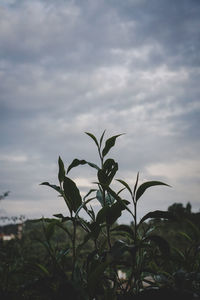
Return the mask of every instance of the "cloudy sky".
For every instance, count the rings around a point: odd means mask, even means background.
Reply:
[[[191,202],[193,211],[200,211],[200,156],[200,125],[200,0],[194,0],[73,0],[0,0],[0,193],[10,190],[10,196],[0,203],[0,215],[25,215],[29,218],[33,217],[50,216],[55,213],[68,214],[63,202],[54,191],[39,185],[43,180],[57,184],[57,159],[60,154],[67,168],[74,157],[99,163],[95,145],[84,132],[89,130],[99,138],[105,128],[107,138],[118,133],[127,133],[117,139],[116,147],[108,154],[119,162],[118,177],[133,185],[138,171],[140,172],[140,182],[147,180],[162,180],[173,187],[155,187],[148,191],[140,201],[139,216],[156,209],[166,209],[175,202]],[[70,177],[75,180],[83,195],[90,189],[95,178],[95,171],[86,166],[70,171]],[[124,215],[121,221],[129,221],[129,217]],[[115,183],[112,188],[119,189]],[[93,204],[98,209],[97,202]]]

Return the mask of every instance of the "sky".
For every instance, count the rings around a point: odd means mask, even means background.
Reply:
[[[113,0],[0,0],[0,194],[10,190],[9,196],[0,202],[0,216],[18,216],[22,214],[29,218],[51,216],[56,213],[68,214],[63,200],[57,197],[57,192],[39,184],[45,181],[58,185],[58,157],[61,156],[67,168],[74,158],[84,159],[99,164],[98,154],[94,142],[83,132],[92,132],[98,139],[106,128],[106,139],[114,135],[126,133],[117,139],[116,143],[107,156],[115,159],[119,165],[119,170],[115,177],[127,181],[133,188],[138,171],[140,174],[140,183],[151,180],[162,180],[172,187],[153,187],[146,191],[138,204],[138,216],[157,209],[165,210],[175,202],[185,204],[190,201],[194,213],[200,210],[200,125],[200,0],[129,0],[125,1]],[[69,177],[75,181],[83,196],[92,188],[96,187],[93,183],[96,179],[95,170],[86,165],[70,170]],[[126,213],[121,216],[121,222],[128,222],[132,219]],[[112,188],[117,190],[123,187],[113,180]],[[96,211],[101,207],[95,199],[92,205]]]

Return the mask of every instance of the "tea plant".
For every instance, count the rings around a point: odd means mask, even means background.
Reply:
[[[129,299],[125,297],[138,295],[144,288],[144,281],[153,286],[156,285],[155,275],[163,271],[167,264],[167,259],[170,254],[170,247],[167,241],[161,236],[154,234],[153,229],[146,224],[146,220],[155,218],[170,219],[174,217],[172,213],[158,210],[147,213],[139,222],[137,215],[137,206],[142,196],[148,188],[159,185],[166,186],[170,185],[159,181],[148,181],[139,185],[139,173],[138,173],[134,187],[130,187],[127,182],[121,179],[116,179],[123,187],[118,191],[114,191],[111,185],[118,170],[118,164],[113,158],[106,158],[112,147],[114,147],[117,139],[121,134],[110,137],[104,143],[105,130],[98,141],[93,134],[86,132],[96,145],[99,158],[99,165],[93,163],[82,159],[74,159],[66,170],[62,159],[59,156],[58,163],[59,168],[58,177],[59,185],[51,184],[48,182],[41,183],[52,188],[64,199],[69,213],[67,217],[60,214],[53,215],[58,219],[49,219],[45,220],[46,244],[49,254],[59,270],[61,266],[56,254],[51,251],[50,240],[55,226],[61,227],[66,233],[71,243],[71,247],[60,255],[64,257],[69,255],[72,259],[72,264],[70,272],[64,270],[66,281],[66,286],[73,286],[74,294],[74,299]],[[93,188],[83,197],[82,197],[76,184],[68,175],[72,169],[82,165],[87,165],[96,171],[97,178]],[[124,210],[128,212],[132,219],[132,227],[125,225],[115,225]],[[85,245],[92,240],[93,246],[84,258],[80,260],[82,250]],[[80,242],[77,237],[77,228],[80,227],[85,231],[84,240]],[[90,204],[96,198],[100,203],[100,208],[96,214]],[[119,279],[119,270],[124,270],[126,273],[126,280]],[[89,218],[89,221],[83,219],[80,215],[81,210],[85,210]],[[129,195],[129,199],[124,199],[121,195],[125,189]],[[65,225],[71,222],[71,230]],[[116,233],[118,237],[116,240]],[[153,280],[146,280],[150,278]]]

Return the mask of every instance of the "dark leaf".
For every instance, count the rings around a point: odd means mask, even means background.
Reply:
[[[98,190],[94,189],[92,189],[83,197],[84,201],[92,192],[96,192]]]
[[[105,196],[105,204],[108,205],[112,205],[114,203],[115,199],[108,193],[106,193]],[[100,203],[102,206],[102,207],[104,206],[103,195],[101,191],[102,190],[97,190],[96,197],[96,198]]]
[[[116,179],[116,180],[125,186],[130,193],[132,197],[132,192],[130,187],[125,181],[118,179]]]
[[[169,244],[163,237],[155,235],[151,235],[146,238],[146,240],[148,240],[153,241],[159,248],[162,254],[166,256],[167,257],[169,257],[170,253],[170,248]]]
[[[116,222],[119,217],[120,217],[123,210],[125,210],[126,204],[124,202],[124,200],[122,200],[122,203],[118,202],[115,203],[111,206],[106,205],[98,212],[96,220],[97,223],[101,224],[105,222],[110,226]],[[125,206],[123,205],[125,204]]]
[[[102,152],[102,156],[105,157],[105,156],[109,151],[115,144],[115,142],[117,138],[118,137],[122,135],[123,134],[119,134],[119,135],[114,136],[110,138],[107,140],[106,141],[105,146]]]
[[[125,200],[122,200],[120,196],[116,193],[108,186],[106,186],[106,189],[110,195],[112,195],[114,199],[122,205],[122,207],[123,207],[128,211],[129,211],[130,214],[134,217],[133,213],[131,211],[128,207],[127,205],[130,204],[129,201]]]
[[[60,156],[59,157],[58,161],[59,169],[58,178],[60,183],[64,181],[65,173],[64,163],[63,162]]]
[[[106,198],[105,196],[106,204],[111,205],[113,204],[115,200],[113,196],[108,193],[106,193]]]
[[[135,195],[138,183],[139,177],[139,173],[138,171],[135,184],[133,193],[135,197]]]
[[[91,238],[96,239],[97,239],[100,233],[101,229],[101,226],[97,223],[99,222],[93,222],[88,225],[90,229],[91,233]]]
[[[117,202],[115,203],[110,207],[109,206],[109,210],[107,214],[106,219],[107,222],[110,226],[115,223],[120,216],[121,216],[122,210],[123,210],[126,208],[120,204],[122,203]]]
[[[87,201],[82,202],[82,203],[79,207],[76,212],[76,214],[77,216],[79,212],[83,207],[87,212],[88,210],[86,204],[87,204],[91,201],[95,199],[96,199],[96,197],[92,197],[92,198],[85,200]]]
[[[73,219],[70,217],[65,217],[61,214],[56,214],[52,215],[59,219],[62,219],[62,222],[70,221]]]
[[[48,182],[44,182],[39,185],[44,185],[48,186],[52,188],[58,192],[61,193],[61,190],[59,186],[53,185],[48,183]]]
[[[100,147],[101,147],[104,135],[105,135],[106,130],[105,129],[100,139]]]
[[[147,182],[146,182],[140,185],[138,189],[137,188],[136,197],[136,201],[138,201],[140,197],[141,197],[146,190],[148,188],[154,186],[162,185],[169,186],[169,185],[159,181],[149,181]]]
[[[104,206],[103,199],[103,195],[101,190],[97,190],[96,194],[96,198],[100,203],[102,207]]]
[[[54,214],[53,216],[57,217],[55,218],[63,219],[65,217],[61,214]]]
[[[84,165],[87,164],[92,167],[98,170],[100,169],[98,166],[90,162],[88,162],[84,160],[74,159],[70,165],[67,170],[67,175],[71,169],[80,165]]]
[[[110,184],[118,169],[118,164],[112,159],[108,159],[104,162],[103,167],[103,168],[98,171],[98,179],[100,183],[100,184],[109,185],[111,185]]]
[[[99,145],[97,140],[95,136],[92,134],[88,132],[85,132],[87,135],[91,137],[99,149]]]
[[[90,204],[90,209],[87,210],[88,213],[92,220],[95,220],[95,214],[94,210]]]
[[[44,273],[45,276],[50,276],[50,273],[49,272],[44,265],[37,263],[35,265],[38,269],[39,267],[40,272],[41,270],[43,274]]]
[[[80,194],[79,190],[76,185],[70,178],[66,177],[64,179],[63,189],[64,187],[64,193],[67,200],[67,203],[69,206],[70,211],[72,211],[76,212],[79,207],[82,203],[81,195]]]
[[[141,219],[139,224],[143,223],[146,220],[150,218],[159,218],[168,219],[175,220],[175,219],[174,215],[170,212],[166,211],[155,210],[157,211],[150,212],[148,213]]]
[[[123,188],[117,192],[117,196],[118,195],[123,191],[126,189],[124,188]]]
[[[105,222],[110,210],[110,207],[108,206],[104,206],[103,209],[102,207],[100,211],[99,209],[99,211],[96,218],[96,222],[99,224],[101,224]]]
[[[187,239],[190,243],[193,241],[191,237],[186,233],[181,231],[180,231],[177,233]]]

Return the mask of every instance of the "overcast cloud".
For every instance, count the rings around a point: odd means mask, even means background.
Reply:
[[[57,159],[60,154],[67,167],[75,157],[99,163],[95,146],[83,132],[88,131],[100,136],[105,128],[107,133],[106,137],[120,133],[127,133],[118,139],[115,147],[110,153],[119,163],[118,177],[133,185],[139,170],[141,182],[148,180],[162,180],[170,184],[173,188],[159,187],[148,191],[140,202],[140,216],[153,209],[166,209],[175,202],[191,203],[194,211],[199,211],[200,177],[200,132],[199,128],[200,110],[200,1],[196,0],[129,0],[125,1],[113,0],[72,0],[28,0],[0,0],[0,142],[0,194],[7,190],[11,191],[9,197],[0,203],[0,215],[17,215],[24,214],[28,217],[50,216],[55,213],[66,213],[64,204],[54,191],[38,184],[44,181],[57,183]],[[95,178],[95,172],[87,167],[71,170],[71,175],[83,193],[93,187],[91,183]],[[124,221],[128,220],[124,215]]]

